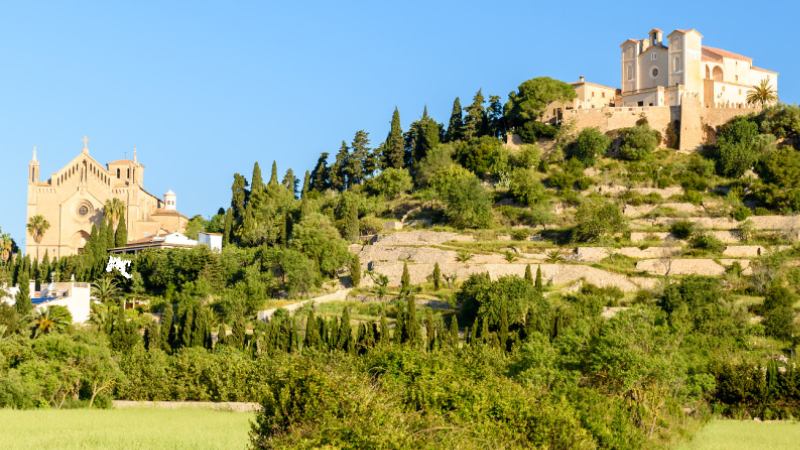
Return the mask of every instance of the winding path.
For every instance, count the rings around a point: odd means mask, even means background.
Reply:
[[[269,318],[279,309],[283,309],[290,312],[297,310],[310,303],[324,303],[332,301],[338,301],[345,300],[352,288],[344,288],[331,293],[312,298],[276,308],[272,308],[258,311],[257,316],[258,320],[264,321]]]

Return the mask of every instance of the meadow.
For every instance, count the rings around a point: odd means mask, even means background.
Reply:
[[[749,450],[753,449],[766,450],[786,450],[798,448],[800,441],[800,423],[789,421],[773,421],[761,422],[749,420],[713,420],[705,426],[688,442],[678,446],[678,450]]]
[[[245,449],[248,443],[249,422],[254,416],[250,413],[216,411],[201,409],[164,409],[142,408],[132,409],[89,410],[85,409],[59,410],[53,409],[23,410],[0,409],[0,448],[9,450],[18,449],[61,449],[65,450],[80,449],[84,450],[93,449]]]

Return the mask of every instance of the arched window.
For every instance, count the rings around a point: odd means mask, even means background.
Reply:
[[[118,168],[116,172],[116,177],[119,179],[121,175],[121,170]]]
[[[712,76],[714,81],[723,81],[723,71],[719,66],[715,66],[712,72]]]

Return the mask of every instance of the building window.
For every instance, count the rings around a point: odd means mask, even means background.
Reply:
[[[595,97],[595,92],[591,92],[591,97]]]
[[[130,168],[128,168],[127,171],[127,178],[130,178]]]
[[[603,98],[607,97],[605,96],[605,92],[602,92],[601,95],[602,99]]]
[[[657,59],[657,55],[654,51],[652,54],[651,52],[651,61],[656,61]]]
[[[119,168],[118,168],[116,172],[116,177],[119,179],[121,175],[121,172]]]
[[[681,60],[680,56],[674,56],[673,59],[673,72],[677,73],[681,72],[682,68],[681,67]]]
[[[631,64],[629,64],[626,68],[627,75],[627,79],[628,81],[632,81],[633,79],[633,68]]]
[[[657,67],[652,67],[650,73],[650,74],[652,78],[656,78],[659,74],[659,71]]]

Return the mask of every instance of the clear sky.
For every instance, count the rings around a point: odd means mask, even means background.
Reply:
[[[783,102],[796,103],[800,97],[800,62],[794,51],[800,6],[796,2],[676,1],[647,4],[641,2],[427,1],[305,1],[301,2],[143,1],[128,2],[19,2],[3,5],[0,18],[0,227],[24,244],[27,165],[33,145],[37,145],[44,180],[81,151],[81,136],[89,135],[91,154],[102,163],[131,155],[134,144],[145,167],[145,188],[158,195],[172,188],[178,195],[178,207],[185,215],[210,215],[228,202],[233,172],[241,172],[249,178],[253,162],[258,159],[267,177],[271,160],[277,160],[281,176],[288,166],[301,176],[324,150],[335,153],[342,139],[350,140],[357,129],[366,129],[375,144],[385,138],[394,106],[399,108],[404,128],[420,115],[425,104],[433,117],[445,123],[456,95],[466,104],[477,89],[504,97],[522,81],[542,74],[573,82],[581,74],[591,81],[619,86],[619,43],[628,38],[645,38],[649,29],[697,28],[704,36],[704,43],[754,57],[754,64],[780,72],[779,93]]]

